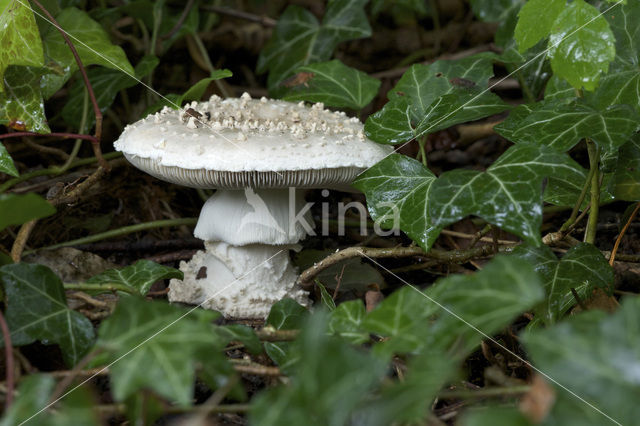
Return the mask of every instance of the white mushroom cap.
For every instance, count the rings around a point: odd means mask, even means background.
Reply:
[[[279,100],[251,99],[247,93],[240,98],[222,99],[214,95],[208,102],[192,103],[186,107],[188,112],[166,108],[127,127],[114,145],[135,166],[160,179],[189,187],[238,189],[247,187],[262,188],[307,187],[345,187],[360,173],[392,152],[392,148],[375,143],[365,138],[362,124],[357,118],[349,118],[344,113],[327,111],[322,104],[307,106]]]

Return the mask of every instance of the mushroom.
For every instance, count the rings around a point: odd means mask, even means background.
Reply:
[[[296,271],[290,261],[289,250],[299,250],[298,242],[313,231],[313,222],[302,194],[290,188],[323,188],[346,189],[356,176],[392,152],[391,148],[365,139],[361,122],[356,118],[348,118],[345,113],[326,110],[321,103],[310,106],[265,98],[253,99],[246,93],[239,98],[222,99],[214,94],[208,102],[193,102],[178,111],[167,108],[126,127],[114,145],[136,167],[162,180],[190,187],[217,189],[203,207],[193,235],[205,241],[205,250],[197,252],[189,262],[181,262],[184,279],[170,281],[169,300],[194,304],[220,311],[227,317],[246,318],[265,318],[274,303],[285,297],[290,297],[307,306],[309,302],[307,293],[296,285]]]

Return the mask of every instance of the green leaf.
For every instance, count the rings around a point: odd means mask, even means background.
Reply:
[[[40,83],[43,69],[34,67],[16,66],[11,66],[6,69],[4,76],[4,82],[5,92],[0,94],[0,125],[4,125],[8,127],[20,128],[24,130],[40,133],[50,133],[45,113],[43,97],[41,92]]]
[[[524,334],[521,337],[533,362],[539,369],[559,383],[588,402],[592,407],[582,402],[576,401],[570,407],[564,406],[564,418],[582,419],[594,416],[594,406],[614,419],[619,424],[634,424],[640,415],[640,406],[634,402],[640,400],[640,389],[636,372],[640,370],[640,346],[638,342],[637,335],[640,324],[640,297],[627,297],[615,314],[609,315],[601,311],[591,311],[573,316],[551,328],[532,331]],[[601,424],[608,423],[608,419],[601,415],[599,419]],[[557,386],[557,392],[564,395],[565,390]],[[554,406],[551,416],[557,415],[556,409],[561,407]],[[576,396],[572,395],[568,397],[573,400]]]
[[[614,105],[603,110],[599,110],[582,102],[573,102],[569,103],[559,100],[538,102],[534,104],[522,105],[513,110],[507,120],[494,127],[496,132],[515,143],[528,143],[545,145],[562,152],[567,151],[573,147],[583,138],[590,138],[596,142],[604,152],[617,152],[618,148],[630,138],[640,123],[640,117],[634,109],[627,105]]]
[[[272,307],[266,320],[266,324],[273,327],[278,330],[282,329],[287,330],[296,329],[300,328],[304,320],[308,314],[308,310],[294,300],[289,298],[285,298],[275,303]]]
[[[503,21],[510,10],[514,8],[519,8],[523,2],[522,0],[470,0],[471,7],[473,12],[478,19],[487,22],[498,22]]]
[[[570,158],[567,163],[573,166],[570,168],[565,168],[548,178],[543,197],[544,201],[559,206],[569,206],[573,207],[577,202],[588,176],[588,172]],[[609,183],[611,180],[611,174],[606,173],[601,186],[600,203],[607,203],[614,200],[614,195],[610,192]],[[589,197],[585,197],[580,208],[585,209],[589,203]]]
[[[530,244],[537,246],[541,245],[540,228],[542,221],[542,178],[564,173],[569,170],[573,170],[575,163],[566,155],[541,146],[526,144],[519,144],[509,148],[497,161],[484,172],[459,169],[443,173],[433,184],[427,205],[428,212],[420,217],[416,217],[416,221],[433,226],[444,227],[472,214],[483,218],[489,222],[517,235]]]
[[[370,402],[364,410],[357,412],[357,418],[362,420],[360,424],[365,424],[369,426],[385,426],[393,424],[420,424],[430,410],[436,395],[446,382],[455,379],[457,368],[457,361],[450,358],[440,351],[427,351],[409,359],[407,367],[407,371],[403,376],[403,380],[383,388],[379,397]]]
[[[118,70],[102,68],[94,68],[87,71],[88,77],[94,91],[98,105],[102,112],[106,111],[113,103],[118,93],[121,90],[138,85],[138,81],[150,73],[159,64],[159,59],[154,56],[144,56],[136,66],[135,71],[135,79],[124,73]],[[66,123],[71,126],[77,128],[82,120],[86,87],[83,79],[77,79],[71,86],[69,97],[62,111],[62,116]],[[87,104],[88,110],[86,129],[91,129],[95,122],[95,118],[92,112],[90,104]]]
[[[317,285],[320,291],[322,304],[328,311],[332,311],[336,309],[336,305],[335,302],[330,294],[328,293],[326,289],[319,280],[316,280],[315,285]]]
[[[87,280],[87,284],[94,284],[98,286],[112,284],[121,285],[131,289],[131,292],[137,292],[142,295],[146,294],[154,283],[160,280],[168,279],[172,278],[183,279],[183,273],[177,269],[164,266],[148,260],[138,260],[135,264],[119,269],[111,269],[106,271]]]
[[[246,349],[253,354],[257,354],[262,353],[262,345],[254,330],[250,327],[239,324],[232,324],[219,327],[216,329],[219,335],[230,341],[235,341],[240,342],[245,345]]]
[[[471,104],[479,106],[491,99],[491,103],[499,102],[494,95],[487,93],[474,100],[470,105],[466,105],[464,111],[457,111],[463,103],[468,102],[480,93],[480,90],[486,88],[488,80],[493,74],[492,60],[496,57],[492,54],[480,54],[454,61],[437,61],[429,65],[415,64],[406,71],[396,85],[387,94],[389,101],[381,110],[370,116],[365,124],[365,132],[369,138],[381,143],[398,144],[408,141],[423,133],[438,130],[431,127],[432,123],[437,123],[439,129],[447,125],[461,113],[479,118],[482,113],[470,114]],[[453,94],[449,97],[442,98],[448,94]],[[421,129],[415,129],[421,124]]]
[[[462,426],[532,426],[534,425],[524,414],[514,407],[504,407],[493,406],[489,407],[483,407],[476,409],[469,410],[462,418],[460,424]]]
[[[300,82],[295,80],[284,89],[274,91],[274,96],[290,101],[300,101],[321,102],[328,106],[342,108],[361,109],[370,103],[376,95],[381,82],[363,72],[345,65],[337,59],[332,61],[317,63],[301,67],[296,70]]]
[[[266,325],[274,328],[278,330],[282,329],[287,330],[300,329],[303,325],[309,313],[306,309],[294,300],[289,298],[285,298],[275,303],[271,308],[269,315],[266,320]],[[299,356],[294,352],[292,342],[265,342],[264,346],[266,354],[284,371],[288,374],[299,360]]]
[[[443,227],[433,226],[427,206],[431,191],[432,185],[436,179],[435,175],[421,163],[404,155],[392,154],[387,157],[363,173],[354,181],[353,186],[365,193],[367,200],[367,205],[372,218],[386,228],[398,227],[402,230],[413,240],[426,250],[434,243]]]
[[[371,36],[371,31],[364,9],[367,0],[329,0],[324,17],[321,25],[312,13],[298,6],[289,6],[280,17],[271,38],[262,51],[258,60],[257,71],[261,73],[269,71],[268,86],[270,90],[275,88],[281,81],[293,74],[295,70],[304,65],[316,62],[321,62],[329,60],[338,44],[344,41]]]
[[[212,311],[194,310],[188,311],[160,301],[147,301],[139,297],[122,295],[114,313],[100,325],[96,346],[106,352],[98,360],[110,366],[112,395],[116,401],[123,401],[143,389],[149,389],[175,403],[181,406],[188,406],[192,403],[194,372],[197,363],[212,362],[211,352],[219,351],[222,345],[210,322],[220,315]]]
[[[615,38],[616,59],[613,64],[616,68],[620,65],[626,68],[637,68],[640,63],[640,28],[637,24],[640,20],[640,3],[636,1],[628,1],[615,5],[609,10],[610,6],[606,5],[600,7],[605,10],[604,16],[610,26]]]
[[[175,94],[169,94],[165,96],[157,102],[145,110],[144,116],[155,112],[161,109],[165,106],[176,109],[182,106],[183,102],[200,100],[207,88],[212,81],[232,76],[232,72],[227,69],[220,70],[214,70],[209,77],[202,79],[189,88],[188,90],[181,95]]]
[[[7,305],[5,312],[6,321],[11,332],[12,344],[19,346],[29,344],[37,340],[45,344],[55,343],[60,346],[65,363],[69,366],[73,366],[86,354],[93,344],[94,340],[94,331],[93,326],[87,318],[67,307],[65,292],[62,282],[49,268],[41,265],[19,263],[0,267],[0,279],[6,295]]]
[[[405,287],[394,293],[366,316],[361,326],[366,330],[388,338],[383,342],[376,344],[376,350],[385,353],[400,353],[420,351],[425,348],[430,351],[441,350],[461,361],[485,336],[493,334],[510,323],[515,317],[536,304],[544,297],[538,276],[529,263],[524,260],[497,255],[483,270],[472,275],[452,275],[439,281],[424,292],[414,288]]]
[[[0,173],[5,173],[15,177],[20,176],[11,157],[5,147],[1,142],[0,145]]]
[[[0,45],[2,48],[0,51],[0,80],[4,82],[4,75],[5,71],[9,65],[33,66],[38,67],[44,65],[44,58],[42,44],[39,31],[35,21],[34,15],[28,2],[13,0],[0,0]],[[0,94],[5,90],[4,84],[0,84]]]
[[[49,216],[55,213],[56,209],[48,202],[38,195],[34,193],[28,193],[23,195],[15,194],[0,194],[0,231],[11,225],[20,225],[34,219],[38,219]]]
[[[552,29],[554,22],[560,14],[566,5],[566,0],[528,0],[518,13],[518,22],[515,28],[514,37],[518,45],[519,52],[523,52],[532,47],[541,40],[547,38]]]
[[[552,69],[556,75],[568,81],[574,88],[579,89],[583,88],[590,91],[596,88],[600,75],[608,71],[609,64],[615,57],[615,39],[607,21],[596,8],[586,3],[582,0],[574,0],[564,8],[553,24],[548,46]]]
[[[98,22],[94,21],[87,13],[74,7],[70,7],[63,10],[55,17],[60,26],[68,33],[85,67],[96,64],[119,71],[131,76],[135,75],[134,70],[122,49],[118,46],[112,44],[107,33]],[[63,86],[69,78],[78,68],[72,53],[59,31],[51,24],[43,34],[44,46],[44,51],[47,58],[48,66],[58,69],[58,73],[49,73],[44,76],[42,84],[44,97],[47,99]]]
[[[546,300],[535,309],[536,318],[541,320],[548,325],[552,324],[559,320],[576,302],[571,290],[572,287],[583,300],[589,297],[592,291],[597,287],[610,291],[612,287],[614,275],[612,268],[599,250],[591,244],[582,243],[571,248],[559,262],[552,250],[548,246],[534,247],[522,245],[517,247],[513,250],[512,255],[529,261],[542,278],[547,295]]]
[[[365,307],[361,299],[341,303],[330,314],[328,325],[328,332],[333,335],[339,336],[349,342],[356,344],[360,344],[369,341],[369,334],[362,329],[361,323],[365,315]]]
[[[621,147],[618,161],[614,175],[614,194],[616,199],[628,201],[640,201],[640,134],[635,134],[633,138]]]
[[[309,424],[326,425],[341,425],[348,424],[354,410],[367,398],[367,394],[384,375],[386,369],[385,362],[374,357],[370,353],[356,350],[340,339],[326,335],[326,315],[316,313],[309,320],[296,343],[296,350],[303,361],[295,366],[290,376],[290,384],[270,388],[254,398],[249,416],[249,423],[256,426]]]

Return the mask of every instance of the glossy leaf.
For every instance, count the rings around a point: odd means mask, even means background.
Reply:
[[[628,201],[640,201],[640,135],[637,134],[621,148],[618,163],[614,175],[614,194],[616,199]]]
[[[433,184],[427,205],[428,214],[423,216],[421,220],[430,219],[430,225],[444,227],[460,220],[469,215],[476,215],[501,228],[517,235],[527,242],[536,246],[540,246],[540,227],[542,223],[542,179],[549,176],[560,175],[572,170],[575,163],[566,155],[540,146],[520,144],[511,147],[491,166],[484,172],[459,169],[443,173]]]
[[[352,300],[340,304],[330,314],[328,325],[328,332],[333,335],[339,336],[344,339],[354,344],[359,344],[369,341],[369,334],[362,329],[361,323],[366,313],[364,303],[360,300]]]
[[[370,103],[377,93],[381,82],[363,72],[345,65],[337,59],[332,61],[316,63],[298,68],[291,82],[287,83],[283,90],[275,90],[274,95],[288,101],[298,101],[321,102],[328,106],[342,108],[361,109]]]
[[[616,152],[619,147],[628,140],[640,123],[640,117],[634,109],[626,105],[615,105],[601,111],[581,102],[568,103],[558,100],[538,102],[534,104],[522,105],[513,110],[507,120],[493,128],[501,135],[515,143],[528,143],[545,145],[562,152],[567,151],[577,144],[583,138],[591,138],[599,145],[604,152]]]
[[[518,45],[519,52],[523,52],[532,47],[541,40],[547,38],[552,29],[554,22],[567,4],[564,0],[530,0],[524,4],[518,14],[518,22],[515,28],[514,37]]]
[[[463,101],[468,101],[468,94],[486,88],[488,80],[493,74],[492,62],[494,54],[481,54],[455,61],[437,61],[429,65],[414,65],[406,71],[396,85],[387,95],[389,101],[381,110],[370,116],[365,125],[365,132],[369,138],[381,143],[398,144],[408,141],[419,135],[416,129],[421,122],[424,128],[429,123],[434,123],[433,119],[445,121],[441,118],[460,107]],[[488,99],[498,102],[488,93],[473,101],[474,105],[481,104]],[[441,101],[442,96],[455,92],[457,94]],[[421,132],[434,130],[422,128]]]
[[[576,204],[587,179],[588,172],[570,158],[567,162],[573,167],[563,169],[562,172],[548,177],[544,191],[543,198],[545,202],[560,206],[569,206],[573,207]],[[610,173],[606,173],[603,177],[603,184],[601,185],[600,202],[604,204],[613,201],[615,197],[611,192],[610,183],[612,177]],[[580,209],[586,208],[589,203],[589,197],[585,197]]]
[[[566,6],[554,22],[549,40],[549,55],[554,73],[558,76],[565,79],[576,89],[594,90],[597,85],[600,75],[608,71],[610,62],[615,58],[615,39],[608,23],[596,8],[581,0],[574,0]]]
[[[18,129],[40,133],[50,133],[44,109],[44,103],[40,85],[42,69],[38,68],[21,66],[11,66],[5,70],[4,80],[5,92],[0,94],[0,124]]]
[[[576,302],[571,290],[573,288],[583,300],[589,297],[592,291],[597,287],[608,291],[612,289],[614,274],[612,268],[599,250],[591,244],[583,243],[573,247],[559,260],[548,246],[537,247],[519,246],[514,249],[512,255],[529,261],[542,278],[547,296],[544,302],[535,309],[536,318],[541,320],[547,325],[552,324],[559,320]]]
[[[367,0],[329,0],[322,23],[319,23],[315,16],[307,10],[295,5],[288,7],[281,16],[271,38],[262,51],[258,60],[257,69],[259,73],[269,71],[268,84],[269,89],[274,88],[283,80],[293,74],[296,69],[307,64],[329,60],[338,44],[344,41],[371,36],[371,31],[364,9]]]
[[[214,331],[211,321],[218,316],[217,312],[198,310],[188,311],[160,301],[146,301],[138,297],[122,295],[114,313],[100,325],[96,346],[105,352],[96,361],[110,365],[112,396],[119,402],[144,389],[150,389],[172,402],[182,406],[191,405],[196,363],[210,362],[219,358],[205,355],[220,350],[220,346],[224,345]]]
[[[640,345],[638,344],[637,333],[640,322],[640,297],[627,297],[614,314],[609,315],[604,312],[596,310],[573,316],[551,328],[532,331],[520,336],[534,365],[593,406],[577,401],[570,406],[572,415],[564,418],[582,419],[595,416],[594,407],[600,410],[620,424],[634,424],[640,415],[640,406],[634,402],[640,399],[640,389],[636,372],[640,370]],[[610,421],[599,413],[600,425]],[[556,392],[564,394],[565,390],[558,388]]]
[[[20,176],[11,157],[5,147],[1,142],[0,145],[0,173],[4,173],[15,177]]]
[[[366,352],[355,349],[342,340],[326,334],[326,315],[314,314],[304,328],[296,344],[296,350],[302,360],[291,372],[289,386],[282,385],[265,390],[255,398],[252,404],[249,419],[250,423],[256,426],[305,424],[309,423],[321,425],[347,425],[353,411],[367,399],[367,393],[372,390],[384,374],[386,369],[385,362]]]
[[[3,286],[7,301],[5,313],[6,320],[11,333],[12,344],[18,346],[29,344],[37,340],[45,344],[55,343],[59,345],[64,359],[67,365],[73,366],[87,353],[94,343],[94,331],[93,326],[87,318],[67,307],[65,292],[62,282],[50,269],[42,265],[19,263],[0,267],[0,282]]]
[[[146,294],[154,283],[160,280],[173,278],[182,279],[184,274],[177,269],[164,266],[148,260],[138,260],[135,264],[119,269],[111,269],[106,271],[87,280],[87,284],[103,285],[114,284],[126,286],[131,289],[131,292],[137,292],[142,295]]]
[[[107,33],[98,22],[94,21],[87,13],[74,7],[70,7],[62,10],[55,18],[59,24],[69,35],[76,48],[84,66],[95,64],[123,72],[128,75],[134,76],[134,70],[122,49],[118,46],[112,44]],[[78,69],[72,53],[57,29],[51,24],[43,35],[45,56],[50,67],[57,69],[59,73],[49,73],[44,76],[42,84],[44,97],[47,99],[63,86],[72,74]]]
[[[124,73],[118,70],[103,68],[94,68],[87,71],[87,73],[95,94],[97,102],[102,112],[106,111],[113,103],[118,93],[122,90],[137,85],[139,80],[143,78],[147,75],[156,67],[159,62],[158,58],[154,56],[144,56],[135,67],[135,79]],[[66,123],[73,127],[78,127],[81,122],[85,100],[85,85],[83,79],[77,79],[71,87],[68,100],[62,111],[62,116]],[[95,122],[95,118],[92,112],[91,106],[87,98],[87,107],[88,111],[87,118],[87,128],[92,128]]]
[[[631,1],[619,2],[611,7],[611,5],[604,5],[600,8],[603,9],[605,19],[607,20],[615,37],[616,58],[614,64],[617,72],[618,66],[637,68],[640,63],[640,26],[637,25],[640,20],[640,3],[632,0]]]
[[[55,213],[56,209],[47,201],[35,193],[28,193],[23,195],[19,194],[0,194],[0,231],[11,225],[20,225],[34,219],[37,219],[49,216]]]
[[[35,21],[34,15],[28,2],[13,0],[0,0],[0,45],[2,48],[0,51],[0,81],[4,82],[4,75],[5,71],[9,65],[33,66],[38,67],[43,65],[44,59],[42,44],[39,31]],[[5,92],[4,84],[0,84],[0,93]]]
[[[371,217],[382,226],[388,228],[398,227],[417,243],[426,250],[431,246],[441,231],[442,227],[434,226],[427,206],[430,199],[432,186],[436,179],[435,175],[421,163],[404,155],[392,154],[387,157],[363,173],[354,181],[353,186],[365,193],[367,200],[367,204]]]

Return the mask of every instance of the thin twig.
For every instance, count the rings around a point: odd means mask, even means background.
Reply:
[[[25,136],[44,137],[59,137],[63,139],[80,139],[87,140],[93,143],[97,142],[98,140],[95,136],[89,135],[71,133],[63,132],[55,132],[43,134],[32,132],[10,132],[12,133],[1,134],[0,139],[5,139]]]
[[[34,228],[37,222],[37,219],[35,219],[25,223],[21,226],[16,238],[14,241],[11,251],[11,256],[12,260],[16,263],[20,262],[21,257],[25,247],[30,234]]]
[[[270,342],[291,341],[295,340],[299,334],[299,330],[277,330],[271,327],[265,327],[256,331],[257,337],[262,341]]]
[[[640,202],[635,204],[636,205],[628,220],[622,229],[616,240],[610,256],[609,263],[612,267],[613,266],[618,249],[622,239],[628,228],[635,218],[637,214],[640,209]]]
[[[223,7],[208,5],[202,5],[199,7],[203,10],[245,20],[258,23],[266,27],[276,27],[277,21],[271,18],[265,16],[261,16],[242,11],[237,10]]]
[[[298,283],[302,285],[307,285],[312,282],[313,278],[323,270],[345,259],[356,257],[387,258],[397,258],[404,257],[421,256],[439,260],[446,263],[463,263],[473,258],[486,256],[493,253],[493,246],[482,246],[467,250],[444,251],[435,249],[425,252],[419,247],[371,248],[373,247],[350,247],[332,254],[301,273],[298,279]]]
[[[170,38],[174,35],[179,31],[192,8],[195,0],[188,0],[188,1],[183,10],[182,13],[171,30],[165,34],[159,37],[159,41],[165,40]]]
[[[5,356],[5,375],[7,394],[6,392],[5,409],[6,414],[13,401],[14,385],[14,368],[13,347],[11,341],[11,335],[9,329],[2,312],[0,310],[0,326],[4,340]]]
[[[80,71],[83,79],[92,104],[96,123],[94,137],[96,138],[92,142],[94,153],[101,167],[108,170],[108,166],[102,155],[100,144],[101,139],[102,125],[103,117],[96,99],[95,95],[84,66],[76,49],[66,33],[51,14],[42,5],[38,0],[32,0],[42,11],[61,34],[72,53]]]

